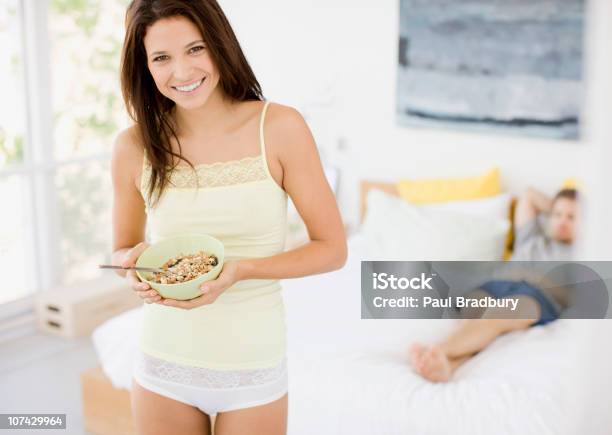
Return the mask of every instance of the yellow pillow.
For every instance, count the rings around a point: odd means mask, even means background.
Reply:
[[[414,204],[419,204],[438,203],[451,201],[477,199],[498,195],[501,191],[499,169],[493,168],[484,174],[479,176],[456,178],[424,179],[418,180],[402,180],[397,183],[397,189],[400,196],[405,200]]]
[[[562,186],[563,189],[569,188],[578,189],[580,186],[580,184],[576,178],[568,178],[564,180]]]

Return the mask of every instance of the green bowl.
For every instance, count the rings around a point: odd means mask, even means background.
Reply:
[[[139,257],[136,262],[136,267],[160,267],[171,258],[183,254],[192,254],[202,250],[217,257],[218,263],[212,270],[190,281],[174,284],[163,284],[150,281],[146,278],[153,275],[147,272],[136,271],[137,275],[141,281],[148,283],[150,287],[156,290],[162,297],[180,300],[185,300],[194,298],[202,294],[199,288],[204,282],[216,279],[223,267],[224,257],[224,245],[217,239],[209,235],[193,233],[167,238],[149,246]]]

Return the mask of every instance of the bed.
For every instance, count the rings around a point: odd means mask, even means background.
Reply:
[[[422,379],[410,369],[407,359],[407,347],[414,340],[429,342],[440,338],[454,327],[456,320],[361,320],[360,315],[360,261],[372,255],[366,234],[358,233],[349,239],[349,257],[343,269],[327,274],[283,281],[283,295],[287,310],[289,385],[289,435],[328,434],[332,435],[467,434],[558,434],[579,432],[583,412],[590,403],[600,403],[604,399],[585,391],[585,374],[588,370],[587,358],[580,348],[594,328],[593,323],[561,319],[548,325],[505,335],[461,367],[451,383],[435,384]],[[93,331],[93,339],[103,372],[114,388],[129,390],[131,386],[131,366],[135,350],[141,308],[136,308],[111,319]],[[575,406],[578,399],[583,407]]]

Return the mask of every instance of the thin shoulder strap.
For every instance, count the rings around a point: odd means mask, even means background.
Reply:
[[[266,101],[263,108],[261,115],[259,132],[260,140],[261,154],[262,162],[268,177],[276,184],[276,182],[273,178],[270,171],[268,164],[266,153],[266,148],[264,138],[264,122],[266,113],[270,102]]]
[[[264,122],[266,113],[270,102],[266,101],[262,110],[261,116],[260,118],[259,135],[261,151],[261,155],[263,156],[265,162],[266,160],[266,150],[264,138]]]

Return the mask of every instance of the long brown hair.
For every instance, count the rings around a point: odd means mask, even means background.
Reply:
[[[243,53],[238,41],[226,17],[216,0],[133,0],[128,7],[125,22],[126,32],[121,57],[120,75],[123,98],[130,117],[135,121],[138,135],[142,141],[151,169],[147,195],[149,202],[156,196],[155,203],[159,200],[169,182],[169,176],[175,166],[169,167],[173,156],[185,161],[195,171],[193,164],[182,156],[180,144],[172,120],[168,118],[175,103],[160,93],[156,86],[148,68],[144,39],[148,28],[159,19],[182,16],[193,22],[199,30],[220,76],[218,85],[225,96],[235,101],[263,100],[261,88]],[[178,144],[178,154],[171,149],[171,138],[175,138]]]

